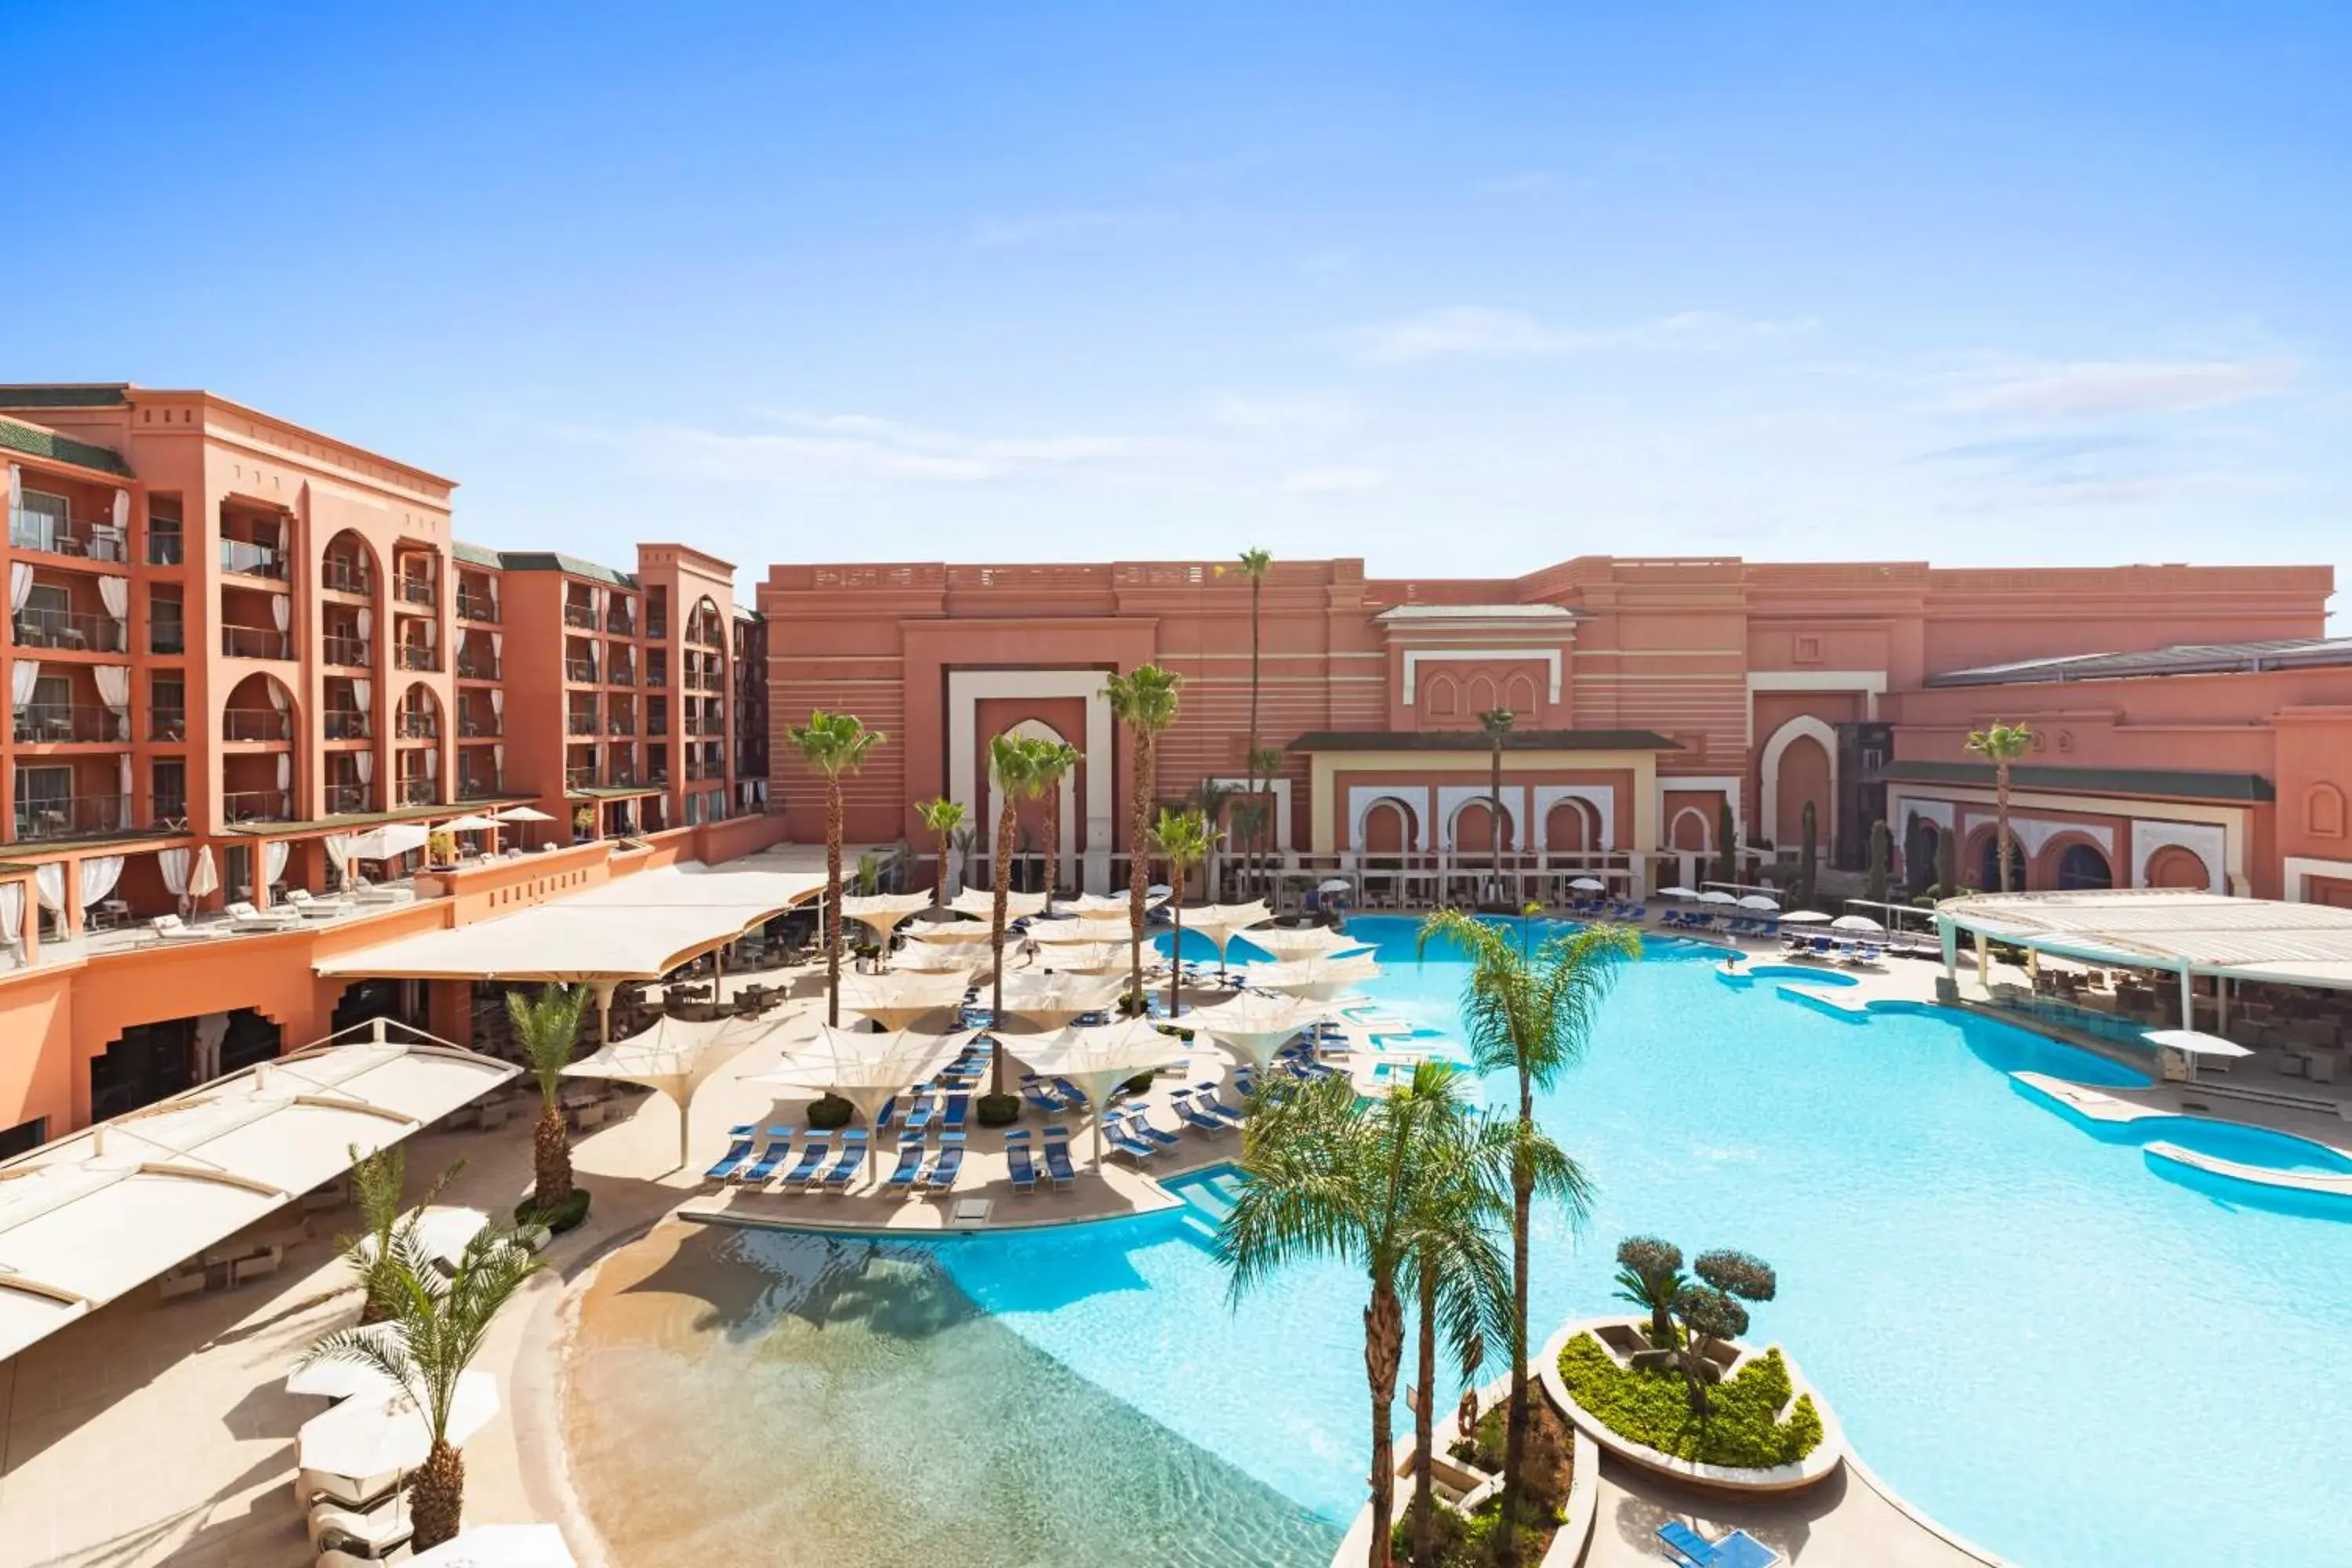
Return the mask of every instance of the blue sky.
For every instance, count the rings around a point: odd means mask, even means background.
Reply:
[[[17,230],[0,264],[0,376],[199,384],[459,479],[462,536],[625,559],[637,538],[684,538],[757,569],[774,560],[954,559],[1362,555],[1379,575],[1525,571],[1582,552],[2024,563],[2323,561],[2352,568],[2347,353],[2352,343],[2352,22],[2336,5],[1974,5],[774,6],[63,6],[7,1],[20,100],[10,139]]]

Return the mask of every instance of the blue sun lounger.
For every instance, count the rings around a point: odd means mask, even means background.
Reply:
[[[1193,1100],[1195,1109],[1215,1117],[1230,1127],[1240,1127],[1245,1119],[1244,1111],[1225,1103],[1219,1098],[1213,1086],[1199,1089]]]
[[[1024,1100],[1033,1107],[1048,1115],[1060,1114],[1066,1108],[1062,1101],[1049,1090],[1041,1081],[1033,1079],[1024,1083],[1022,1092]]]
[[[942,1121],[944,1129],[950,1133],[960,1133],[964,1131],[971,1099],[969,1093],[957,1093],[948,1096]]]
[[[1737,1531],[1712,1543],[1688,1526],[1672,1519],[1658,1528],[1656,1535],[1677,1568],[1770,1568],[1780,1562],[1780,1554],[1743,1531]]]
[[[769,1142],[756,1163],[738,1170],[735,1178],[740,1184],[755,1186],[764,1184],[788,1157],[793,1132],[790,1127],[771,1127],[769,1131]]]
[[[839,1155],[822,1179],[822,1184],[828,1193],[844,1194],[866,1156],[869,1137],[860,1130],[845,1133]]]
[[[1069,1190],[1075,1184],[1075,1173],[1069,1155],[1068,1132],[1066,1127],[1049,1127],[1045,1131],[1042,1152],[1049,1177],[1056,1190]]]
[[[1036,1172],[1030,1142],[1030,1134],[1024,1130],[1006,1133],[1004,1148],[1010,1182],[1016,1194],[1029,1194],[1035,1190]]]
[[[898,1145],[897,1164],[884,1184],[887,1190],[903,1194],[914,1188],[927,1152],[924,1142],[919,1135],[902,1135]]]
[[[1122,1120],[1107,1114],[1101,1121],[1103,1136],[1106,1143],[1113,1152],[1123,1154],[1139,1163],[1159,1153],[1158,1146],[1133,1134]]]
[[[1181,1142],[1181,1137],[1156,1127],[1148,1119],[1146,1108],[1131,1105],[1126,1108],[1127,1127],[1133,1135],[1161,1149],[1175,1148]]]
[[[756,1143],[756,1127],[751,1123],[730,1128],[730,1145],[726,1153],[707,1171],[703,1180],[709,1182],[723,1182],[730,1178],[751,1157]]]
[[[920,1186],[927,1194],[941,1194],[950,1191],[955,1184],[966,1149],[964,1133],[947,1133],[942,1135],[941,1143],[929,1169],[920,1179]]]
[[[817,1173],[831,1152],[830,1135],[821,1132],[813,1132],[803,1149],[798,1161],[782,1178],[780,1185],[791,1189],[805,1186]]]
[[[904,1119],[905,1130],[911,1132],[921,1132],[928,1128],[935,1114],[932,1101],[928,1092],[923,1092]]]
[[[897,1117],[898,1097],[894,1095],[886,1100],[876,1115],[873,1123],[873,1131],[877,1134],[889,1130]]]
[[[1056,1078],[1052,1080],[1055,1089],[1063,1098],[1066,1107],[1072,1108],[1080,1108],[1087,1105],[1087,1096],[1066,1078]]]
[[[1221,1133],[1230,1130],[1231,1124],[1222,1118],[1202,1110],[1192,1096],[1180,1094],[1171,1098],[1171,1107],[1184,1122],[1198,1130],[1213,1133]]]

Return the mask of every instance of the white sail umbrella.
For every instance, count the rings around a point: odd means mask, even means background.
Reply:
[[[844,896],[840,909],[844,918],[856,921],[871,931],[886,955],[892,934],[904,921],[932,906],[932,897],[927,893],[883,894],[864,897]]]
[[[1838,916],[1830,922],[1832,930],[1867,934],[1885,934],[1885,928],[1881,922],[1869,917],[1853,914]]]
[[[953,973],[970,976],[979,966],[975,952],[970,944],[936,942],[919,939],[909,939],[896,956],[894,967],[897,971],[938,973]]]
[[[1830,923],[1831,917],[1818,910],[1801,909],[1782,914],[1781,924],[1812,924]]]
[[[1329,1002],[1349,988],[1380,975],[1380,967],[1368,953],[1349,953],[1337,956],[1312,957],[1253,967],[1248,977],[1250,984],[1258,988],[1322,1002]]]
[[[191,901],[202,899],[217,890],[220,885],[216,865],[210,844],[199,847],[186,883],[186,899]]]
[[[1264,951],[1277,962],[1311,957],[1326,957],[1343,952],[1370,949],[1370,943],[1349,936],[1341,929],[1324,926],[1286,927],[1263,924],[1239,933],[1243,941]]]
[[[431,1434],[418,1401],[408,1390],[386,1387],[378,1391],[356,1394],[302,1425],[297,1433],[299,1467],[344,1477],[365,1478],[421,1467],[430,1450]],[[454,1446],[461,1446],[496,1414],[500,1406],[496,1384],[488,1373],[468,1370],[458,1374],[444,1436]]]
[[[479,832],[495,830],[499,824],[491,817],[473,813],[467,813],[436,825],[438,829],[454,832]]]
[[[489,1226],[489,1215],[478,1208],[451,1205],[436,1205],[419,1211],[404,1222],[411,1227],[414,1242],[425,1258],[455,1269],[476,1236]],[[375,1250],[373,1235],[360,1237],[353,1249],[361,1262],[373,1261]]]
[[[2150,1045],[2181,1053],[2187,1061],[2189,1081],[2195,1081],[2196,1065],[2200,1057],[2242,1058],[2253,1054],[2250,1048],[2221,1037],[2196,1030],[2167,1028],[2144,1032],[2143,1037]]]
[[[395,859],[425,846],[430,834],[423,825],[409,822],[384,823],[354,837],[348,851],[349,858],[355,860],[385,860]]]
[[[1099,921],[1071,919],[1040,920],[1032,921],[1026,931],[1027,939],[1046,947],[1103,943],[1109,934]]]
[[[1080,975],[1106,974],[1115,972],[1124,974],[1129,967],[1130,954],[1128,945],[1120,942],[1097,942],[1093,943],[1060,945],[1048,950],[1043,961],[1045,972]]]
[[[289,1372],[285,1384],[287,1394],[340,1400],[364,1394],[388,1395],[398,1393],[397,1386],[377,1368],[362,1362],[337,1359],[299,1362]],[[398,1340],[401,1331],[398,1323],[384,1321],[361,1327],[353,1331],[384,1346]]]
[[[1004,976],[1003,1008],[1010,1017],[1018,1018],[1042,1030],[1062,1028],[1087,1014],[1109,1008],[1127,987],[1124,973],[1088,973],[1029,970]]]
[[[771,1036],[787,1021],[783,1016],[769,1019],[730,1017],[697,1022],[665,1015],[640,1033],[604,1046],[590,1056],[562,1068],[562,1076],[641,1083],[669,1098],[678,1110],[680,1168],[688,1163],[691,1104],[698,1087],[742,1049]]]
[[[1228,945],[1234,935],[1268,920],[1272,912],[1261,900],[1243,904],[1229,905],[1211,904],[1180,910],[1178,917],[1184,931],[1200,934],[1213,944],[1218,952],[1220,973],[1224,971]]]
[[[945,906],[950,910],[985,922],[993,921],[994,899],[992,889],[966,888]],[[1046,894],[1007,890],[1006,917],[1008,922],[1037,914],[1045,908]]]
[[[577,1563],[555,1524],[475,1525],[433,1549],[409,1559],[409,1568],[577,1568]]]
[[[1691,899],[1698,896],[1696,890],[1686,887],[1676,885],[1659,889],[1659,896],[1664,898]]]
[[[526,805],[519,805],[490,814],[502,823],[544,823],[557,820],[552,815]]]
[[[908,927],[908,940],[933,943],[967,946],[989,942],[993,932],[984,916],[981,921],[957,920],[916,922]]]
[[[1131,915],[1131,892],[1123,891],[1117,894],[1083,894],[1061,901],[1057,906],[1057,912],[1070,915],[1079,920],[1109,921],[1129,920]],[[1146,912],[1165,900],[1167,889],[1155,888],[1147,891]]]
[[[1289,1039],[1330,1016],[1329,1002],[1303,996],[1274,995],[1245,992],[1214,1005],[1196,1009],[1185,1021],[1185,1025],[1227,1047],[1264,1073]]]
[[[931,1034],[905,1030],[868,1033],[820,1024],[813,1036],[786,1043],[779,1067],[741,1080],[748,1083],[835,1094],[852,1102],[870,1129],[884,1102],[914,1084],[929,1080],[961,1054],[973,1031]]]
[[[1605,884],[1599,879],[1589,877],[1580,877],[1570,881],[1569,885],[1574,890],[1592,892],[1601,892],[1606,890]]]
[[[840,1007],[861,1014],[888,1031],[905,1029],[932,1013],[960,1006],[970,986],[970,972],[903,969],[874,974],[844,974],[840,980]]]
[[[1737,901],[1739,907],[1762,911],[1777,911],[1780,907],[1778,900],[1767,895],[1759,894],[1748,894],[1738,898]]]
[[[1108,1095],[1118,1083],[1184,1058],[1187,1047],[1180,1038],[1162,1033],[1150,1019],[1135,1018],[1093,1027],[1066,1027],[1041,1036],[1005,1037],[999,1045],[1043,1078],[1066,1078],[1087,1095],[1094,1124],[1094,1163],[1101,1167],[1101,1121]]]
[[[1720,889],[1706,889],[1696,894],[1696,901],[1715,905],[1736,905],[1738,901],[1737,896],[1727,891]]]

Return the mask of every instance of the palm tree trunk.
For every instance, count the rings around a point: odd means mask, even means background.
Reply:
[[[1523,1154],[1515,1152],[1513,1164],[1512,1289],[1513,1307],[1509,1327],[1511,1377],[1506,1429],[1505,1479],[1502,1505],[1505,1530],[1503,1563],[1516,1563],[1524,1458],[1529,1422],[1529,1390],[1527,1373],[1529,1270],[1529,1237],[1534,1175]],[[1532,1084],[1523,1067],[1519,1074],[1519,1121],[1523,1138],[1532,1130]]]
[[[842,854],[845,830],[843,800],[837,775],[828,775],[826,850],[827,882],[825,924],[825,943],[827,965],[828,1025],[838,1027],[841,944]]]
[[[1373,1530],[1369,1556],[1370,1568],[1387,1568],[1391,1561],[1391,1536],[1395,1475],[1391,1415],[1402,1352],[1403,1308],[1391,1280],[1375,1279],[1371,1300],[1365,1310],[1366,1363],[1371,1406],[1372,1467],[1370,1479]]]
[[[1169,988],[1169,1016],[1172,1020],[1178,1016],[1180,1001],[1179,994],[1182,928],[1181,920],[1181,889],[1171,904],[1173,922],[1173,932]]]
[[[1044,889],[1046,898],[1044,913],[1051,916],[1053,896],[1058,881],[1058,853],[1060,834],[1059,809],[1059,784],[1056,780],[1045,793],[1043,841],[1045,859]]]
[[[1414,1413],[1416,1448],[1412,1534],[1414,1563],[1425,1568],[1433,1562],[1433,1390],[1436,1364],[1437,1270],[1425,1261],[1421,1269],[1417,1373],[1421,1398]]]
[[[410,1486],[409,1510],[413,1531],[411,1549],[420,1553],[456,1536],[461,1528],[464,1482],[464,1460],[458,1450],[445,1441],[436,1440]]]
[[[1504,822],[1501,798],[1502,778],[1502,740],[1497,734],[1491,747],[1490,773],[1490,829],[1492,836],[1493,876],[1496,900],[1501,900],[1503,893],[1502,875],[1504,836]]]
[[[992,1040],[992,1096],[1005,1094],[1005,1053],[1002,1043],[1003,958],[1006,933],[1011,861],[1016,828],[1016,808],[1011,791],[1005,790],[1000,814],[993,872],[993,904],[992,945],[993,966],[991,1020],[991,1032]]]
[[[534,1205],[544,1211],[567,1202],[573,1185],[566,1125],[560,1106],[551,1100],[546,1103],[534,1129]]]
[[[943,907],[947,900],[950,849],[950,835],[942,831],[938,837],[939,850],[935,902]]]
[[[1995,850],[1998,868],[1999,890],[2004,894],[2011,891],[2010,843],[2010,769],[2006,760],[1997,763],[1997,816]]]
[[[1130,991],[1139,1016],[1145,1009],[1146,1000],[1140,953],[1143,942],[1148,889],[1148,863],[1149,808],[1152,787],[1152,740],[1147,732],[1138,731],[1135,740],[1131,795],[1130,858]]]

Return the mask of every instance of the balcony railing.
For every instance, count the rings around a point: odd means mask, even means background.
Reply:
[[[625,615],[612,615],[607,617],[605,629],[609,635],[632,637],[636,635],[635,619]]]
[[[567,680],[578,683],[596,683],[598,679],[597,667],[593,660],[574,659],[567,658],[564,662],[565,677]]]
[[[233,657],[275,659],[290,659],[293,656],[290,635],[272,629],[225,624],[220,629],[222,653]]]
[[[461,713],[459,717],[459,735],[461,739],[497,739],[502,735],[502,721],[499,716],[492,715],[480,717]]]
[[[364,562],[355,559],[329,557],[322,563],[321,578],[322,585],[329,590],[362,595],[373,595],[372,571]]]
[[[700,781],[721,776],[722,769],[716,765],[706,763],[698,757],[688,756],[685,762],[685,777],[690,781]]]
[[[633,768],[615,766],[610,772],[608,783],[613,787],[637,787],[637,775]]]
[[[151,620],[149,624],[150,652],[158,655],[184,655],[186,650],[185,623],[177,620],[166,622]]]
[[[626,717],[608,717],[606,730],[608,735],[619,738],[634,738],[637,731],[633,719]]]
[[[13,619],[14,642],[19,647],[120,653],[127,650],[126,626],[110,615],[29,606],[16,613]]]
[[[431,581],[403,576],[398,579],[396,592],[398,599],[404,604],[429,608],[437,605],[436,585]]]
[[[322,718],[322,731],[325,738],[331,740],[366,740],[371,734],[370,716],[366,712],[354,709],[345,710],[329,710]]]
[[[183,742],[186,735],[186,713],[184,706],[156,706],[150,709],[149,731],[151,740],[162,742]]]
[[[223,571],[238,574],[285,580],[289,575],[285,556],[281,551],[274,547],[234,539],[224,539],[219,542],[219,563]]]
[[[397,666],[404,669],[425,671],[437,671],[442,668],[438,648],[403,643],[397,650]]]
[[[596,716],[593,713],[569,713],[567,717],[567,734],[581,736],[593,736],[598,733]]]
[[[147,536],[147,561],[150,565],[177,566],[184,563],[184,534],[176,529],[158,529],[151,524]]]
[[[456,594],[456,612],[459,619],[495,624],[500,619],[498,604],[487,596],[470,594],[461,588]]]
[[[342,667],[367,668],[371,661],[371,649],[367,640],[356,637],[330,635],[322,639],[324,663]]]
[[[119,794],[20,799],[15,809],[15,837],[20,841],[64,838],[123,832],[129,829],[128,797]]]
[[[583,767],[568,767],[565,771],[566,788],[576,789],[593,787],[597,783],[597,770],[592,766]]]
[[[563,611],[563,622],[568,626],[593,630],[596,625],[596,618],[593,607],[587,605],[566,603]]]
[[[326,788],[325,809],[329,815],[352,815],[373,811],[371,786],[356,784],[332,784]]]
[[[669,726],[667,713],[653,713],[648,715],[646,729],[646,734],[654,736],[667,736],[669,732]]]
[[[477,656],[461,654],[457,662],[457,674],[462,679],[493,680],[500,679],[500,661],[486,655]]]
[[[16,549],[113,563],[125,563],[128,552],[123,534],[111,524],[76,521],[62,522],[46,513],[20,510],[11,514],[10,544]]]
[[[289,791],[272,789],[226,793],[222,797],[222,815],[225,822],[233,824],[261,821],[285,821],[293,819],[291,796]]]
[[[17,742],[36,744],[89,742],[122,744],[130,740],[127,715],[120,715],[101,705],[31,702],[15,709],[15,738]]]
[[[608,669],[605,679],[607,683],[620,685],[635,685],[635,674],[633,667],[625,665],[614,665]]]
[[[152,798],[152,820],[158,827],[184,828],[188,816],[184,790],[165,790],[155,793]]]
[[[659,665],[648,665],[646,671],[644,684],[650,689],[662,689],[667,686],[666,667]]]
[[[476,801],[497,797],[506,793],[501,780],[498,775],[475,773],[462,776],[458,787],[458,798],[462,801]]]
[[[658,613],[649,612],[646,619],[646,635],[652,638],[662,638],[667,637],[667,626],[666,616]]]
[[[228,708],[223,711],[221,734],[224,741],[245,742],[268,742],[291,739],[294,733],[291,712],[272,708]]]
[[[439,799],[438,785],[431,777],[409,777],[397,781],[397,792],[399,803],[404,805],[436,804]]]
[[[439,737],[438,715],[431,711],[404,710],[395,715],[394,732],[399,738],[410,740],[431,740]]]

